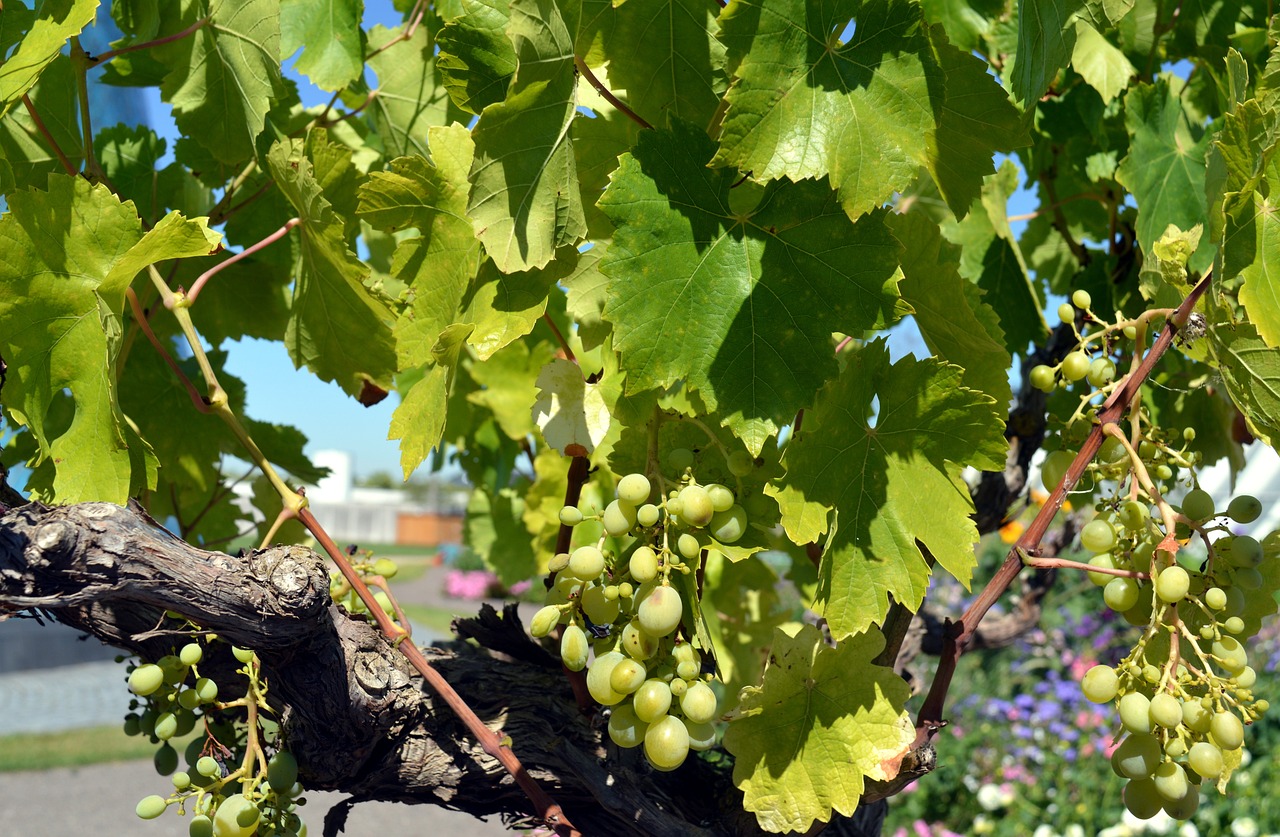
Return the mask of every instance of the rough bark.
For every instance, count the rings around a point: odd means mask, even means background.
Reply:
[[[473,742],[449,709],[427,690],[396,649],[369,623],[331,604],[325,561],[307,548],[284,546],[237,556],[199,550],[167,533],[141,510],[97,502],[52,509],[33,502],[0,515],[0,615],[34,608],[113,645],[152,660],[172,651],[188,635],[166,611],[173,611],[232,643],[257,650],[269,688],[268,699],[281,719],[306,787],[347,792],[354,799],[442,805],[481,816],[500,816],[511,825],[529,824],[528,800],[505,772]],[[512,607],[500,615],[491,610],[457,627],[492,652],[463,641],[423,652],[486,722],[508,734],[521,761],[587,835],[745,835],[759,833],[752,815],[743,812],[723,758],[718,765],[696,758],[669,775],[650,770],[636,753],[602,744],[601,722],[581,715],[556,661],[527,638]],[[854,819],[834,822],[824,834],[878,835],[885,807],[880,799],[934,766],[928,751],[892,786],[873,787]],[[226,684],[235,682],[229,648],[201,663],[202,672]],[[336,833],[345,815],[340,808],[325,830]]]

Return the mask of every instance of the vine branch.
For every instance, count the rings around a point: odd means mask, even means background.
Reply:
[[[641,127],[652,130],[653,126],[614,95],[595,75],[582,58],[575,55],[575,66],[579,73],[583,75],[595,90],[612,105]]]
[[[142,50],[176,41],[190,36],[210,22],[210,18],[205,17],[198,20],[190,26],[174,34],[106,51],[95,56],[85,54],[89,67],[96,66],[120,55]]]

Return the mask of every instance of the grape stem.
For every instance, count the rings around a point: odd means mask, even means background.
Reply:
[[[1211,283],[1212,271],[1203,276],[1165,323],[1160,335],[1135,369],[1104,403],[1099,413],[1099,422],[1091,431],[1059,484],[1054,489],[1031,523],[1010,550],[1000,568],[958,621],[947,623],[943,650],[935,676],[917,718],[917,737],[913,748],[927,744],[945,724],[944,713],[946,697],[960,657],[972,643],[979,624],[990,609],[1007,590],[1023,568],[1023,555],[1036,549],[1067,497],[1097,454],[1105,435],[1103,427],[1116,422],[1126,411],[1157,363],[1170,346],[1175,336],[1186,323],[1196,304]]]
[[[643,128],[653,130],[655,127],[615,96],[594,74],[588,65],[579,57],[575,55],[574,61],[577,70],[603,98],[634,122]]]
[[[1027,553],[1023,553],[1023,562],[1028,566],[1040,569],[1061,568],[1082,570],[1093,573],[1144,580],[1150,578],[1149,574],[1138,571],[1094,566],[1089,564],[1066,559],[1052,558],[1040,558]]]
[[[37,130],[48,144],[62,166],[66,174],[75,177],[78,173],[75,168],[55,140],[36,110],[30,96],[23,94],[22,101]]]

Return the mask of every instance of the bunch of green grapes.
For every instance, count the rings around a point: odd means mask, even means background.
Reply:
[[[1110,354],[1111,346],[1091,347],[1087,341],[1083,341],[1056,366],[1040,365],[1034,366],[1029,374],[1030,385],[1044,392],[1051,392],[1056,388],[1065,388],[1083,380],[1097,390],[1109,390],[1116,380],[1117,366]],[[1072,303],[1063,303],[1059,308],[1059,317],[1065,323],[1075,324],[1078,308],[1090,322],[1101,322],[1090,308],[1092,300],[1087,291],[1077,290],[1072,297]],[[1131,340],[1137,336],[1139,326],[1123,324],[1113,329]]]
[[[292,754],[276,745],[276,751],[265,764],[246,757],[249,752],[263,752],[268,727],[279,733],[274,724],[257,722],[257,711],[266,707],[262,700],[265,690],[253,651],[233,646],[232,653],[249,681],[244,698],[219,703],[217,683],[198,672],[206,650],[195,640],[153,663],[130,664],[127,684],[135,696],[123,726],[127,735],[144,735],[159,746],[153,761],[159,775],[171,777],[173,789],[169,796],[149,795],[137,803],[136,812],[141,819],[156,819],[173,805],[184,815],[190,810],[189,837],[305,837],[307,829],[297,813],[303,787],[297,782],[298,766]],[[201,719],[208,734],[194,737],[182,753],[186,768],[179,771],[180,757],[170,741],[190,733]],[[252,701],[254,728],[231,720]],[[206,642],[217,642],[216,636],[206,635]]]
[[[357,551],[356,547],[352,546],[347,551],[353,568],[373,589],[374,597],[385,613],[395,621],[398,617],[389,593],[379,587],[398,573],[398,565],[389,558],[374,558],[370,550]],[[330,595],[332,600],[353,614],[367,613],[368,609],[362,600],[339,571],[333,569],[330,573]]]
[[[531,630],[535,637],[543,637],[562,624],[560,648],[563,664],[572,671],[587,669],[587,688],[598,703],[612,708],[608,728],[611,739],[621,747],[643,746],[647,761],[658,770],[675,770],[692,750],[705,750],[714,745],[718,699],[710,684],[715,666],[691,642],[697,602],[686,602],[672,582],[674,575],[695,572],[704,550],[716,542],[727,545],[741,539],[748,524],[747,514],[728,487],[720,484],[699,485],[692,475],[693,452],[679,448],[668,456],[668,463],[683,473],[676,486],[664,495],[643,473],[628,474],[618,482],[616,498],[597,516],[604,528],[599,541],[556,556],[550,566],[555,575],[544,606],[534,617]],[[586,517],[580,509],[566,506],[560,513],[560,522],[573,527]],[[728,458],[731,471],[738,475],[753,466],[746,453]],[[609,549],[609,541],[628,544],[620,549]]]

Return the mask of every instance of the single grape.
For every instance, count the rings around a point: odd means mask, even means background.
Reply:
[[[580,598],[580,603],[587,616],[596,625],[607,625],[612,623],[618,618],[621,607],[615,596],[612,600],[607,596],[605,587],[595,584],[585,588]]]
[[[1190,576],[1184,568],[1176,564],[1159,572],[1155,586],[1157,594],[1161,600],[1167,603],[1176,603],[1183,600],[1189,591],[1190,583]]]
[[[149,795],[138,802],[135,810],[136,814],[139,818],[148,820],[157,818],[165,812],[168,803],[165,798],[158,795]]]
[[[741,506],[736,504],[725,510],[716,512],[710,523],[710,530],[713,538],[722,543],[733,543],[740,539],[746,530],[748,520],[746,510]]]
[[[533,637],[540,638],[548,636],[559,620],[561,615],[561,610],[558,606],[548,605],[537,611],[531,621],[530,632]]]
[[[189,824],[189,837],[214,837],[213,826],[213,822],[210,817],[202,814],[198,814],[192,818]]]
[[[1175,729],[1182,721],[1182,710],[1180,700],[1165,691],[1154,695],[1150,702],[1150,708],[1151,720],[1156,724],[1167,729]]]
[[[1090,566],[1111,569],[1118,569],[1120,566],[1114,554],[1110,553],[1105,553],[1095,556],[1088,562]],[[1095,586],[1104,587],[1113,579],[1118,576],[1105,573],[1097,572],[1088,572],[1088,577]]]
[[[570,558],[569,553],[558,553],[548,560],[548,571],[552,573],[558,573],[567,568]]]
[[[619,703],[624,699],[624,695],[613,690],[610,684],[611,676],[616,665],[628,658],[621,653],[612,651],[597,657],[588,670],[587,675],[587,681],[588,691],[597,702],[605,706],[611,706]]]
[[[721,512],[726,511],[734,505],[735,501],[735,496],[729,488],[720,484],[711,484],[706,487],[707,494],[711,499],[714,512]]]
[[[1236,569],[1232,576],[1234,582],[1241,590],[1257,590],[1262,586],[1263,580],[1259,571],[1252,567],[1242,567]]]
[[[584,518],[584,516],[578,508],[571,506],[564,506],[559,513],[559,520],[562,525],[573,527],[581,523]]]
[[[1214,502],[1211,495],[1200,489],[1193,489],[1186,494],[1182,502],[1181,511],[1184,516],[1193,521],[1198,522],[1206,520],[1214,516]]]
[[[200,663],[203,657],[203,652],[201,646],[196,643],[188,643],[179,651],[179,659],[184,665],[191,666]]]
[[[753,469],[755,465],[754,460],[747,451],[741,450],[735,450],[729,456],[727,460],[727,465],[730,472],[737,477],[743,477],[748,475]]]
[[[124,718],[123,729],[124,733],[128,736],[136,736],[141,733],[140,717],[137,713],[130,713]]]
[[[1126,612],[1133,608],[1138,602],[1141,591],[1139,585],[1134,579],[1122,577],[1114,577],[1104,588],[1103,592],[1104,600],[1108,607],[1117,612]]]
[[[249,663],[253,658],[253,650],[234,646],[233,645],[232,652],[235,659],[242,663]]]
[[[647,673],[643,664],[631,658],[627,658],[617,663],[614,667],[610,677],[610,686],[613,691],[626,695],[632,694],[640,688],[646,680]]]
[[[563,665],[570,671],[580,671],[586,667],[589,649],[588,639],[582,628],[575,624],[566,625],[561,637],[560,651]]]
[[[1175,802],[1181,800],[1186,794],[1188,790],[1188,781],[1184,769],[1175,762],[1165,761],[1160,764],[1154,772],[1153,779],[1157,791],[1166,802]]]
[[[1224,765],[1222,751],[1212,743],[1201,741],[1192,745],[1188,754],[1188,765],[1200,776],[1207,779],[1216,779],[1220,774]]]
[[[1135,340],[1137,335],[1137,330],[1136,326],[1126,326],[1122,332],[1125,338],[1129,340]]]
[[[1197,699],[1182,700],[1183,723],[1186,727],[1194,732],[1202,734],[1209,732],[1213,713]]]
[[[372,568],[374,574],[389,580],[397,575],[398,571],[398,565],[392,560],[385,558],[380,558],[375,561]]]
[[[715,510],[710,496],[702,486],[690,485],[682,489],[679,496],[681,506],[680,517],[690,525],[696,528],[701,528],[709,523]]]
[[[1226,589],[1227,603],[1222,612],[1228,616],[1237,616],[1243,613],[1246,603],[1244,592],[1237,587],[1229,587]]]
[[[165,712],[159,715],[155,723],[153,734],[158,738],[166,741],[174,736],[177,732],[178,723],[175,715],[171,712]]]
[[[1083,548],[1093,553],[1104,553],[1113,549],[1117,541],[1116,531],[1110,522],[1101,518],[1095,518],[1083,527],[1080,534],[1080,541]]]
[[[1046,365],[1036,365],[1031,369],[1029,377],[1030,383],[1034,388],[1043,392],[1051,392],[1054,388],[1056,384],[1056,375],[1053,369]]]
[[[666,464],[668,469],[678,475],[682,473],[688,468],[693,466],[695,459],[695,455],[693,451],[686,448],[676,448],[669,451],[666,457]]]
[[[672,632],[680,623],[683,605],[679,592],[668,586],[658,586],[640,603],[637,614],[641,629],[653,636],[662,637]]]
[[[651,658],[657,653],[659,646],[659,638],[652,636],[644,631],[640,626],[638,620],[632,620],[622,629],[622,647],[628,656],[638,660],[646,660]]]
[[[256,805],[242,794],[234,794],[225,798],[218,807],[214,817],[214,837],[250,837],[256,830],[261,814]]]
[[[698,663],[691,661],[680,661],[676,668],[676,676],[685,680],[693,680],[700,674],[700,667]]]
[[[217,761],[212,756],[201,756],[196,763],[196,770],[200,775],[208,777],[216,777],[221,775],[221,769]]]
[[[153,765],[159,775],[166,776],[174,773],[178,766],[179,757],[175,749],[170,744],[166,743],[158,748],[153,758]]]
[[[1076,314],[1074,307],[1069,303],[1062,303],[1058,309],[1058,315],[1061,321],[1065,323],[1073,322]]]
[[[1109,358],[1101,357],[1095,359],[1091,362],[1086,376],[1089,384],[1097,389],[1105,386],[1115,379],[1116,371],[1116,366]]]
[[[1150,715],[1150,700],[1140,692],[1130,692],[1121,698],[1118,707],[1122,725],[1128,731],[1138,734],[1145,734],[1150,732],[1152,728],[1152,723]]]
[[[1261,515],[1262,505],[1258,498],[1250,495],[1239,495],[1231,500],[1227,509],[1227,514],[1234,522],[1245,524],[1254,522]]]
[[[135,694],[141,696],[147,696],[156,692],[164,682],[164,671],[158,665],[150,664],[143,664],[134,669],[130,674],[128,680],[129,689]]]
[[[715,717],[717,709],[717,699],[710,687],[705,683],[698,681],[689,686],[684,694],[680,699],[680,707],[686,718],[695,723],[704,723],[709,722]]]
[[[296,759],[290,752],[281,750],[274,754],[268,762],[267,771],[268,782],[273,790],[279,793],[287,792],[297,780],[298,772],[298,765]]]
[[[1068,381],[1074,382],[1085,378],[1090,368],[1090,360],[1088,355],[1081,351],[1074,351],[1067,355],[1062,362],[1061,371],[1064,378]]]
[[[1235,566],[1257,567],[1262,561],[1265,554],[1261,545],[1255,538],[1244,535],[1240,535],[1231,539],[1231,563]]]
[[[196,682],[194,688],[202,703],[211,703],[217,700],[218,692],[218,687],[216,683],[209,678],[201,677]]]
[[[612,601],[616,601],[620,595],[620,586],[616,585],[608,585],[602,588],[605,599]]]
[[[639,525],[647,528],[656,525],[660,517],[659,508],[655,505],[650,503],[646,503],[637,510],[636,518]]]
[[[680,553],[687,559],[691,560],[696,559],[699,555],[701,548],[697,538],[691,534],[687,533],[682,533],[677,540],[677,547]]]
[[[647,477],[639,473],[634,473],[624,476],[619,482],[617,488],[617,496],[619,500],[632,506],[639,506],[647,501],[651,492],[651,484]]]
[[[571,555],[568,567],[563,571],[573,578],[586,581],[596,578],[603,572],[605,565],[604,556],[598,548],[592,545],[584,545],[575,550]]]
[[[1189,784],[1187,791],[1183,797],[1177,800],[1169,800],[1164,803],[1163,809],[1173,820],[1184,821],[1190,819],[1195,813],[1198,808],[1200,797],[1198,786]]]
[[[669,686],[673,697],[678,699],[684,695],[688,688],[688,683],[686,680],[677,677],[670,682]]]
[[[656,553],[649,546],[639,546],[633,552],[629,560],[629,571],[634,580],[642,584],[652,580],[658,575],[658,561]]]
[[[671,653],[672,658],[678,663],[685,662],[690,662],[697,663],[701,660],[698,650],[691,643],[678,641],[673,647]]]
[[[1226,619],[1223,623],[1223,629],[1232,634],[1239,634],[1243,632],[1245,628],[1245,623],[1239,616],[1233,616]]]
[[[637,715],[643,722],[650,723],[667,714],[672,702],[672,694],[670,686],[664,681],[657,679],[647,679],[633,695],[632,704]]]
[[[1219,661],[1223,668],[1233,675],[1243,670],[1248,663],[1246,651],[1238,640],[1230,636],[1224,636],[1212,643],[1212,653]],[[1226,749],[1235,749],[1231,746]]]
[[[1095,665],[1084,676],[1081,686],[1082,692],[1089,701],[1099,704],[1107,703],[1114,699],[1118,691],[1119,678],[1115,670],[1107,665]]]
[[[1115,751],[1114,764],[1122,776],[1132,779],[1144,779],[1150,777],[1161,760],[1161,749],[1158,737],[1145,733],[1137,733],[1126,737]]]
[[[1128,458],[1128,452],[1124,445],[1120,440],[1113,436],[1108,436],[1103,442],[1099,450],[1098,461],[1104,464],[1112,464]],[[1126,503],[1137,503],[1133,500],[1127,500]]]
[[[613,537],[620,537],[626,534],[636,525],[637,519],[636,507],[621,500],[614,500],[608,504],[602,518],[603,526],[607,534]]]
[[[1209,733],[1213,741],[1222,749],[1228,751],[1237,749],[1243,745],[1243,725],[1238,717],[1227,711],[1215,712],[1211,718]]]
[[[1223,610],[1227,604],[1227,595],[1225,591],[1217,587],[1211,587],[1205,591],[1204,597],[1204,601],[1207,606],[1213,610],[1218,611]]]
[[[1091,295],[1086,291],[1082,289],[1077,289],[1072,295],[1072,302],[1075,307],[1084,310],[1088,309],[1091,304]]]
[[[644,743],[646,757],[656,767],[662,770],[672,770],[682,764],[688,754],[690,743],[688,731],[683,722],[674,716],[667,715],[651,724],[645,734]]]
[[[176,790],[184,790],[191,785],[191,778],[188,772],[183,771],[179,771],[172,774],[171,780]]]
[[[608,723],[609,738],[617,745],[624,748],[631,748],[639,746],[643,741],[649,725],[638,718],[636,713],[630,705],[623,704],[615,707],[612,711]]]
[[[1155,783],[1149,778],[1136,778],[1127,783],[1123,791],[1123,799],[1126,807],[1131,814],[1141,820],[1149,820],[1162,810],[1164,801],[1156,789]]]
[[[1042,483],[1046,491],[1053,491],[1061,482],[1074,458],[1074,453],[1062,450],[1048,453],[1041,467],[1041,475]]]

